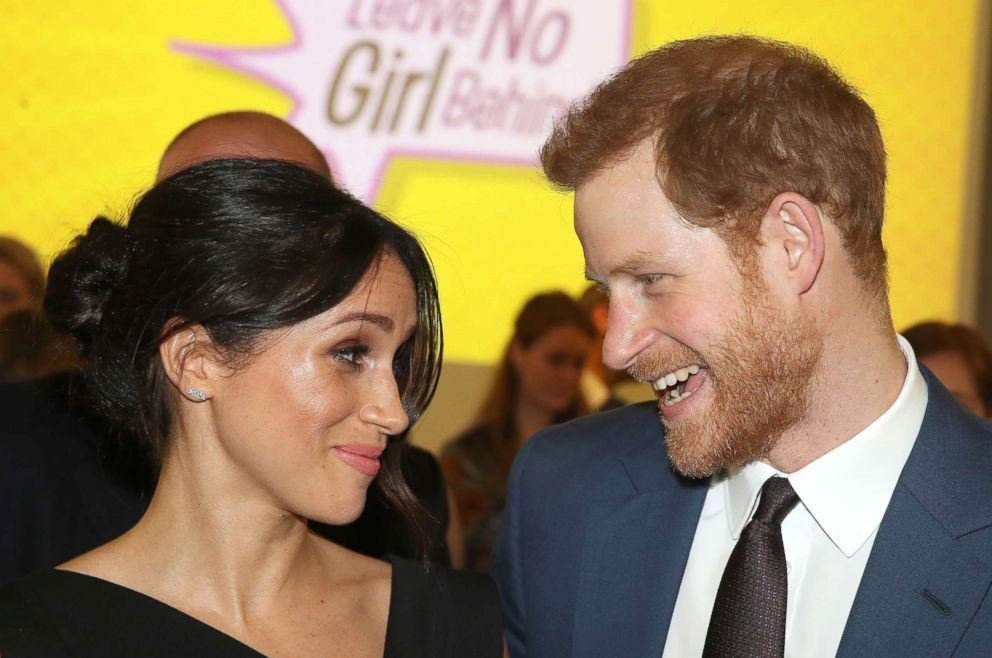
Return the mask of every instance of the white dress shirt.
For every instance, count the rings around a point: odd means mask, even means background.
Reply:
[[[876,420],[851,439],[792,474],[783,474],[764,462],[754,462],[733,473],[712,479],[696,530],[668,633],[662,658],[687,658],[701,655],[715,598],[725,565],[743,529],[754,512],[761,486],[773,474],[788,478],[801,501],[781,524],[788,572],[785,656],[800,658],[831,657],[835,656],[881,520],[918,434],[927,405],[927,389],[910,345],[899,335],[899,343],[908,364],[906,378],[897,400]]]

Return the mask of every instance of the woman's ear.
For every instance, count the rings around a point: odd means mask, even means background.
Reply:
[[[159,350],[165,373],[182,397],[191,402],[200,403],[212,397],[212,382],[215,380],[218,368],[214,346],[206,330],[201,325],[192,325],[173,332],[160,344]]]

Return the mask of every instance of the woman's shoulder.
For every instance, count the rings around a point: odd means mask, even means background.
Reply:
[[[393,568],[392,596],[386,644],[386,658],[393,656],[439,656],[485,658],[502,656],[502,624],[498,593],[491,578],[486,574],[463,572],[400,558],[390,558]]]
[[[493,604],[498,612],[499,606],[498,595],[494,582],[488,574],[456,570],[405,558],[391,557],[390,562],[393,567],[393,592],[408,596],[412,596],[449,601],[459,604],[475,604],[484,605]]]
[[[66,617],[65,611],[70,604],[84,610],[94,604],[87,596],[86,588],[68,573],[52,569],[47,569],[0,585],[0,655],[11,658],[56,657],[70,655],[59,641],[70,622]]]
[[[148,658],[163,658],[182,655],[208,655],[227,658],[257,658],[259,654],[231,637],[153,598],[101,578],[62,569],[49,569],[0,586],[0,654],[5,658],[56,658],[85,655],[110,656],[139,654]]]
[[[76,583],[69,573],[53,569],[46,569],[0,584],[0,627],[4,630],[19,623],[45,619],[52,603],[80,594]]]

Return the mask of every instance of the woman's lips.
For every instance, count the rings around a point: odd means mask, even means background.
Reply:
[[[336,456],[344,462],[366,476],[373,477],[379,472],[381,465],[379,458],[383,451],[382,447],[366,444],[354,444],[350,445],[336,446],[332,449]]]

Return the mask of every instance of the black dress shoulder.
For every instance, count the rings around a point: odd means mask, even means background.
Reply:
[[[217,658],[259,658],[262,654],[220,631],[160,601],[108,581],[68,571],[49,569],[0,586],[0,655],[4,658],[44,658],[142,656],[148,658],[174,658],[178,656],[209,656]],[[499,658],[502,654],[501,620],[496,589],[489,577],[444,569],[399,558],[390,558],[393,569],[384,658]]]

